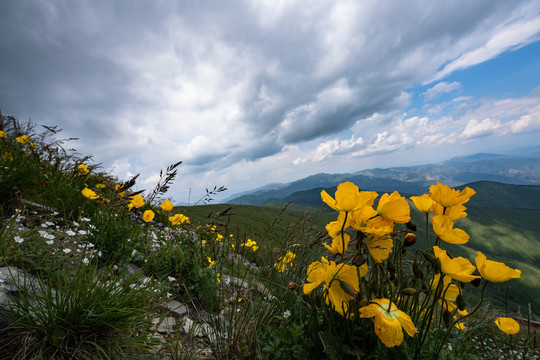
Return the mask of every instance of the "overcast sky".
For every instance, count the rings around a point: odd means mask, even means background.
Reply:
[[[179,176],[169,194],[177,202],[187,202],[190,188],[193,200],[215,185],[230,188],[224,197],[273,182],[287,182],[320,172],[332,173],[353,172],[368,168],[407,165],[441,161],[454,156],[540,144],[540,1],[467,0],[445,1],[356,1],[218,0],[212,1],[0,0],[0,108],[3,114],[65,129],[62,135],[80,138],[74,145],[82,154],[88,154],[122,180],[141,172],[139,187],[153,189],[160,169],[182,159]]]

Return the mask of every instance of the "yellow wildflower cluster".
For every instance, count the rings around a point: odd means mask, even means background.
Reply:
[[[253,252],[255,252],[257,251],[259,247],[258,247],[256,242],[250,239],[248,239],[242,246],[246,247],[251,248]]]
[[[295,254],[289,250],[287,250],[287,253],[279,258],[277,262],[274,264],[274,268],[279,272],[284,272],[288,265],[291,269],[293,265],[292,262],[296,257],[296,254]]]
[[[378,194],[372,191],[362,191],[350,181],[338,185],[334,198],[325,191],[321,192],[322,201],[338,212],[337,220],[328,224],[326,228],[330,242],[321,244],[331,253],[332,261],[324,256],[308,266],[306,282],[303,287],[304,294],[308,295],[321,285],[325,303],[347,318],[373,318],[374,331],[384,345],[391,347],[400,345],[403,340],[403,330],[410,336],[414,336],[418,331],[410,315],[400,310],[401,306],[417,320],[437,314],[433,307],[438,304],[447,312],[454,328],[464,331],[466,326],[453,314],[468,316],[463,299],[460,284],[484,279],[488,282],[497,282],[519,277],[522,271],[510,268],[502,263],[487,260],[480,251],[476,259],[476,268],[467,258],[450,256],[440,245],[440,240],[454,244],[465,244],[469,239],[469,235],[461,229],[454,227],[454,222],[467,216],[465,204],[476,192],[468,187],[460,191],[439,183],[429,188],[429,194],[411,197],[412,203],[427,216],[432,213],[432,227],[437,237],[433,246],[429,247],[429,239],[426,235],[426,249],[421,267],[414,255],[413,274],[407,275],[403,268],[403,259],[408,247],[416,243],[415,225],[411,223],[409,202],[397,192],[383,194],[375,205]],[[273,266],[280,271],[284,271],[286,262],[284,256]],[[423,291],[424,281],[429,281],[428,296]],[[424,298],[420,307],[419,300],[407,301],[409,297]],[[421,336],[428,336],[427,328]],[[392,252],[397,245],[400,251]],[[500,325],[507,330],[509,325]],[[352,236],[351,231],[356,232],[356,236]],[[351,247],[354,254],[349,254]]]

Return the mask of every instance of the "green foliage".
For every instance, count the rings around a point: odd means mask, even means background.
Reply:
[[[1,356],[21,359],[66,359],[70,358],[93,359],[127,358],[128,354],[146,351],[152,343],[149,329],[151,325],[150,318],[152,306],[156,306],[162,295],[153,282],[136,275],[130,276],[126,274],[113,275],[110,269],[100,269],[90,265],[80,267],[75,273],[57,272],[50,275],[47,283],[40,279],[36,285],[19,282],[19,295],[12,298],[12,302],[5,313],[12,322],[0,341]]]

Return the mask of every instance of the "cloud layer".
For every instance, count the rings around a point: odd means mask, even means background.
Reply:
[[[60,124],[66,135],[79,137],[78,149],[88,153],[121,176],[143,171],[143,178],[153,179],[158,170],[177,160],[184,160],[183,177],[177,186],[201,188],[220,184],[233,188],[260,181],[268,182],[318,170],[316,166],[336,158],[351,160],[429,144],[470,140],[496,134],[510,134],[538,128],[538,98],[484,100],[464,98],[428,105],[414,116],[401,113],[410,105],[414,84],[429,84],[422,94],[427,103],[463,89],[459,82],[442,80],[457,70],[465,69],[536,41],[540,32],[539,1],[494,2],[489,0],[449,2],[407,1],[384,3],[377,1],[212,1],[202,2],[134,1],[40,2],[22,0],[0,4],[0,49],[0,106],[4,112],[45,124]]]

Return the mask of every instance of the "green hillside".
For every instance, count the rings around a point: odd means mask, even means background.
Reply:
[[[540,319],[540,300],[537,295],[540,284],[540,199],[540,186],[526,185],[513,185],[483,181],[459,187],[469,186],[477,192],[467,204],[469,216],[456,222],[456,226],[465,230],[472,237],[466,245],[444,245],[453,256],[465,256],[473,262],[477,251],[481,251],[490,259],[504,262],[508,265],[522,270],[522,278],[514,281],[508,295],[510,307],[515,311],[519,308],[525,316],[529,302],[536,319]],[[278,243],[291,234],[287,224],[296,223],[303,216],[307,216],[309,224],[315,229],[323,230],[327,222],[335,220],[335,211],[328,212],[329,208],[321,202],[320,193],[323,188],[316,188],[296,192],[283,199],[292,202],[269,233],[267,240]],[[233,212],[238,214],[230,218],[230,226],[233,230],[237,228],[243,229],[248,237],[260,240],[264,237],[270,223],[280,212],[285,203],[275,202],[264,206],[233,205]],[[203,218],[210,212],[222,211],[230,205],[216,205],[185,208],[197,221],[204,222]],[[499,308],[503,307],[506,284],[494,284],[488,288],[490,303]],[[411,202],[413,220],[418,224],[418,238],[424,239],[424,214],[419,213]],[[332,195],[336,188],[325,188]],[[434,234],[429,235],[434,240]]]

